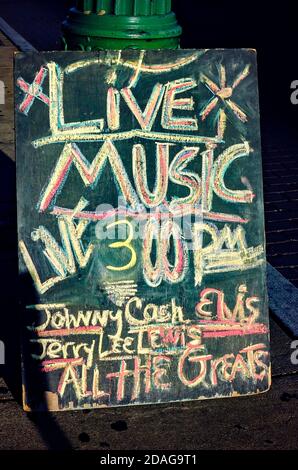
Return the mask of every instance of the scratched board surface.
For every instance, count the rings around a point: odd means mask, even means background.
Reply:
[[[254,50],[173,50],[147,52],[127,50],[116,52],[62,52],[18,54],[15,61],[15,74],[20,295],[22,308],[23,408],[60,410],[239,396],[266,391],[270,385],[269,335],[265,271],[265,247],[256,54]]]

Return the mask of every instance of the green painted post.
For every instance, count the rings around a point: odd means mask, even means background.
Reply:
[[[119,15],[132,16],[133,14],[134,4],[133,6],[134,2],[133,0],[116,0],[115,5],[115,15]]]
[[[96,11],[98,15],[100,11],[104,12],[103,11],[107,14],[113,13],[112,12],[112,0],[97,0],[96,5]]]
[[[128,48],[151,49],[178,48],[182,29],[177,22],[175,14],[171,10],[171,0],[77,0],[75,6],[71,8],[67,17],[62,26],[65,49],[70,50],[81,50],[124,49]]]
[[[135,16],[150,16],[151,14],[151,0],[135,0],[135,4],[134,13]]]

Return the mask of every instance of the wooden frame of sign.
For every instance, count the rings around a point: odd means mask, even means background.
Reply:
[[[17,181],[20,288],[22,319],[23,396],[25,410],[58,410],[166,402],[246,395],[266,391],[270,385],[270,370],[263,203],[256,55],[254,50],[222,50],[139,51],[19,53],[15,59]]]

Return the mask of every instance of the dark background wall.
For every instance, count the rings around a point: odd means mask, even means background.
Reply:
[[[279,124],[288,124],[288,130],[298,130],[298,107],[293,106],[290,101],[290,85],[293,80],[298,79],[298,59],[297,55],[298,33],[298,21],[294,2],[285,1],[281,2],[241,1],[217,1],[203,2],[196,0],[173,0],[173,7],[184,30],[182,41],[182,47],[225,47],[229,48],[240,47],[248,47],[257,49],[258,55],[262,123],[267,129],[268,119],[275,128]]]

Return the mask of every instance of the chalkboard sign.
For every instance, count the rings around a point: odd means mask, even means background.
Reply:
[[[265,268],[264,225],[256,60],[255,50],[231,50],[126,51],[19,53],[15,59],[18,220],[20,285],[22,312],[23,397],[25,410],[59,410],[168,402],[245,395],[266,391],[270,385],[270,363],[268,347],[268,319]]]

